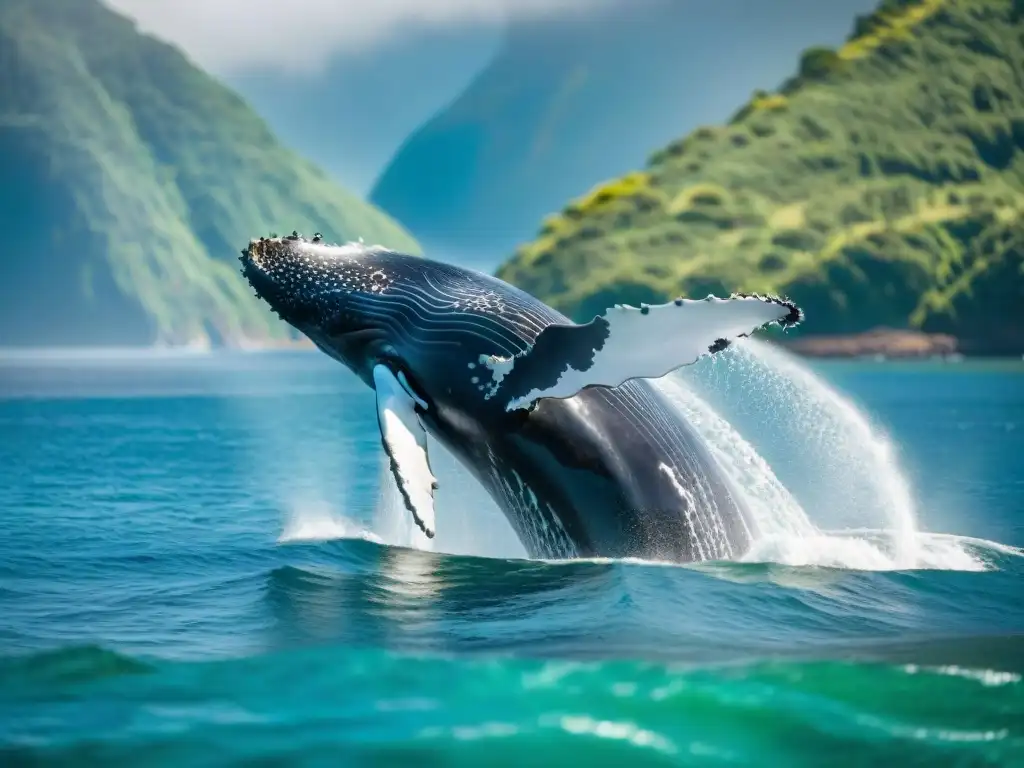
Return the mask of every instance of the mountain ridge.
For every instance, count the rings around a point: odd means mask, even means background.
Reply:
[[[736,290],[783,293],[808,312],[800,333],[859,333],[879,325],[957,336],[970,354],[1020,353],[1024,347],[1024,5],[1018,0],[885,0],[874,13],[859,18],[848,41],[837,49],[811,48],[802,55],[797,73],[774,92],[757,92],[727,124],[702,128],[653,152],[646,167],[600,185],[546,219],[536,239],[525,244],[498,269],[498,275],[584,321],[611,303],[661,302],[677,295],[699,296]]]
[[[0,221],[10,251],[0,267],[5,296],[0,309],[0,345],[212,344],[238,346],[285,341],[292,335],[277,324],[251,294],[237,270],[236,251],[254,234],[274,228],[320,230],[337,240],[364,237],[418,253],[417,242],[386,215],[339,188],[309,162],[280,145],[267,126],[240,97],[191,64],[176,47],[139,32],[133,22],[93,0],[8,0],[0,9],[0,77],[6,85],[0,96],[0,166],[8,183],[0,193]]]

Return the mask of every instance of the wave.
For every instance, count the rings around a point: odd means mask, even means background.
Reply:
[[[108,678],[154,672],[157,668],[154,664],[98,645],[64,647],[24,656],[0,656],[0,689],[10,692],[25,691],[36,691],[41,687],[48,689],[85,684]]]
[[[325,644],[380,647],[405,652],[521,654],[563,658],[654,658],[706,663],[801,654],[856,657],[888,642],[1012,635],[1019,630],[1019,584],[1024,572],[1024,552],[975,539],[954,539],[955,547],[986,563],[986,572],[942,570],[863,570],[770,562],[711,562],[681,565],[622,560],[543,561],[448,554],[378,543],[356,524],[331,518],[320,527],[295,527],[284,542],[269,541],[262,547],[176,549],[107,557],[98,566],[78,569],[80,583],[25,593],[21,577],[12,577],[3,600],[21,607],[0,638],[8,653],[93,639],[139,653],[155,649],[164,657],[217,658]],[[48,574],[46,562],[21,555],[9,564],[11,573]],[[96,590],[97,580],[113,586],[108,598]],[[931,545],[943,550],[945,537],[935,537]],[[30,594],[40,609],[29,608]],[[953,654],[946,663],[963,661]]]
[[[904,532],[866,528],[825,531],[811,527],[761,536],[737,563],[777,564],[785,566],[860,571],[897,571],[938,570],[979,572],[998,567],[1000,559],[1006,557],[1024,557],[1024,549],[970,536],[916,531],[913,535],[914,563],[910,565],[891,550],[891,541]],[[434,551],[433,543],[419,532],[402,504],[396,488],[389,487],[390,472],[385,465],[381,475],[382,501],[377,507],[375,520],[369,525],[345,518],[328,505],[314,503],[294,508],[278,541],[317,541],[337,539],[360,539],[426,551]],[[525,553],[506,556],[473,553],[473,549],[481,549],[481,543],[474,533],[462,534],[471,541],[471,546],[450,554],[508,559],[526,558]],[[702,567],[698,564],[681,564],[626,558],[618,562],[679,567]],[[590,562],[616,562],[613,558],[580,558]],[[455,477],[455,483],[464,489],[468,479]],[[716,569],[728,568],[729,563],[710,563]],[[537,562],[557,563],[566,561],[543,559]],[[492,521],[497,512],[492,510],[488,515]],[[494,502],[473,500],[481,505]]]
[[[0,754],[7,764],[134,764],[161,765],[244,763],[270,758],[288,762],[332,761],[344,754],[352,763],[549,764],[583,761],[589,765],[754,763],[765,766],[806,763],[931,765],[951,763],[1010,764],[1024,756],[1024,686],[1020,672],[997,667],[830,661],[777,661],[695,667],[655,662],[456,658],[332,648],[307,649],[220,662],[154,664],[100,648],[76,649],[0,662]],[[97,674],[65,674],[70,659],[80,668],[96,664]]]
[[[278,543],[313,542],[346,539],[358,539],[383,544],[383,539],[366,526],[352,521],[337,513],[330,504],[313,499],[301,501],[291,506],[285,521],[284,527],[278,539]]]
[[[888,548],[893,537],[903,534],[885,530],[855,529],[834,532],[822,531],[810,536],[763,538],[744,557],[745,562],[770,562],[793,566],[807,566],[866,571],[901,571],[932,570],[981,572],[997,566],[1001,556],[1024,557],[1024,550],[996,542],[965,536],[924,532],[914,532],[912,545],[916,554],[911,568]]]
[[[328,642],[453,653],[518,653],[570,658],[605,657],[663,658],[702,663],[749,658],[807,654],[854,658],[897,640],[915,644],[938,638],[970,638],[982,633],[1008,637],[1020,629],[1013,609],[1024,566],[1021,550],[976,540],[956,539],[954,547],[987,564],[988,572],[941,570],[864,570],[759,562],[711,562],[683,565],[604,559],[545,561],[454,555],[376,543],[357,538],[317,544],[294,542],[286,547],[288,564],[270,569],[262,589],[275,629],[267,645],[283,648]],[[943,536],[921,547],[944,551]]]

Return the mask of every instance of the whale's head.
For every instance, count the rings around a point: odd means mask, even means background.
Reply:
[[[267,303],[280,318],[304,334],[327,354],[345,364],[368,383],[372,380],[372,367],[379,362],[402,362],[403,356],[398,348],[403,342],[394,335],[395,324],[388,320],[393,311],[386,293],[398,282],[412,278],[419,258],[396,253],[382,247],[353,243],[329,246],[319,235],[309,240],[293,232],[291,236],[254,239],[241,254],[242,271],[259,297]]]

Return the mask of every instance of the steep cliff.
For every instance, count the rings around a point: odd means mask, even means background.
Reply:
[[[139,33],[132,23],[93,0],[5,0],[0,6],[0,229],[4,244],[0,267],[0,345],[42,345],[265,342],[288,334],[250,294],[237,270],[237,249],[251,237],[272,229],[320,231],[333,239],[364,239],[416,251],[416,241],[386,215],[334,185],[317,168],[280,145],[259,117],[241,99],[192,65],[177,49]]]

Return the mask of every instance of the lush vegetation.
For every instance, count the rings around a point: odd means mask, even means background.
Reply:
[[[131,22],[92,0],[5,0],[0,6],[0,215],[5,248],[0,263],[0,344],[179,343],[207,340],[229,344],[272,339],[288,332],[255,300],[238,273],[237,252],[253,236],[276,230],[322,231],[330,239],[364,239],[414,251],[418,246],[404,230],[378,210],[336,187],[323,173],[279,144],[260,118],[238,97],[193,66],[177,49],[139,33]]]
[[[605,184],[546,219],[537,237],[500,268],[499,275],[580,319],[588,319],[613,302],[663,301],[680,294],[697,297],[737,290],[782,292],[800,303],[808,313],[804,333],[852,333],[880,325],[953,333],[968,350],[982,352],[1024,351],[1024,3],[1019,0],[886,0],[873,15],[858,19],[849,41],[837,50],[811,49],[801,57],[798,73],[775,93],[756,93],[728,125],[702,128],[654,153],[645,170]]]

